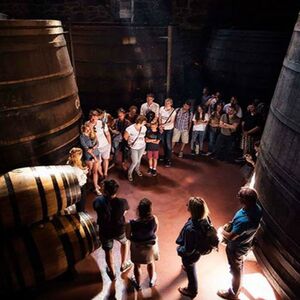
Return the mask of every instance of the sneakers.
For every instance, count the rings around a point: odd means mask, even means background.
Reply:
[[[133,178],[132,174],[128,173],[128,178],[129,182],[133,182]]]
[[[156,271],[153,275],[152,279],[149,281],[149,287],[154,287],[156,284],[157,278],[157,274]]]
[[[128,271],[133,265],[133,263],[129,260],[125,262],[124,262],[120,268],[120,272],[122,273]]]
[[[108,276],[111,280],[111,281],[115,281],[116,279],[116,274],[111,271],[107,266],[106,268],[106,272]]]
[[[191,153],[192,156],[196,155],[195,154],[195,150],[192,150]]]
[[[141,171],[140,170],[136,170],[137,175],[140,177],[144,176],[143,175]]]
[[[130,279],[131,282],[133,286],[137,291],[141,291],[141,287],[137,282],[135,276],[133,275]]]
[[[180,288],[182,287],[178,288],[178,290],[182,295],[192,298],[192,299],[196,297],[197,293],[194,293],[188,290],[186,287],[182,288]]]
[[[172,162],[169,161],[165,162],[165,167],[169,168],[170,166],[171,168],[171,163]]]
[[[219,290],[217,293],[218,296],[224,299],[234,300],[238,300],[239,299],[237,295],[233,294],[231,291],[227,290]]]
[[[152,173],[152,169],[150,167],[147,172],[148,175],[151,175]]]
[[[180,151],[178,155],[179,158],[183,158],[183,151]]]
[[[152,176],[157,176],[157,171],[154,169],[152,169]]]

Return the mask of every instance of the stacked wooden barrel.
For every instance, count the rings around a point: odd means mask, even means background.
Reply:
[[[28,168],[17,169],[0,176],[0,229],[1,237],[0,260],[0,290],[18,290],[38,285],[45,281],[59,276],[95,250],[100,246],[94,221],[87,213],[69,214],[62,214],[63,210],[80,200],[80,189],[77,178],[71,166],[40,166]]]
[[[258,243],[255,253],[267,277],[280,295],[280,299],[300,299],[300,237],[299,233],[300,221],[300,122],[300,14],[289,46],[281,71],[274,94],[261,143],[261,148],[255,172],[255,186],[259,193],[264,210],[263,222],[258,234]]]
[[[0,20],[0,147],[1,159],[0,174],[16,168],[28,166],[65,163],[69,149],[77,143],[79,132],[79,126],[81,115],[80,103],[73,70],[71,65],[61,22],[53,20]]]

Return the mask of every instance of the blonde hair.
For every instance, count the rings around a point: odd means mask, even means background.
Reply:
[[[96,134],[94,129],[94,125],[92,129],[91,127],[91,125],[90,121],[88,121],[84,123],[81,127],[81,132],[84,133],[88,127],[90,130],[89,136],[92,140],[96,139]]]
[[[170,104],[173,105],[173,99],[171,98],[166,98],[165,101],[165,103],[168,102],[172,103]]]
[[[69,155],[67,163],[68,164],[75,167],[75,166],[80,168],[83,169],[84,169],[81,158],[83,153],[82,149],[77,147],[73,147],[69,152]]]
[[[198,220],[205,219],[207,218],[209,214],[209,210],[206,203],[204,199],[200,197],[190,197],[188,203],[188,209],[191,214],[192,219]]]

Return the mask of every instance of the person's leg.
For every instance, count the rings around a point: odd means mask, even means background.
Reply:
[[[224,140],[224,146],[223,151],[224,159],[229,162],[231,162],[233,158],[232,152],[233,148],[233,136],[226,136],[226,138]]]
[[[128,175],[131,175],[132,176],[133,171],[136,167],[138,162],[138,150],[132,149],[131,150],[131,161],[132,161],[130,166],[128,170]]]
[[[190,145],[192,154],[193,153],[195,152],[195,144],[197,133],[197,131],[192,131],[191,143]]]
[[[152,167],[153,170],[156,170],[157,168],[157,166],[158,158],[153,158]],[[158,153],[157,151],[157,155],[158,157]]]
[[[226,247],[226,252],[230,269],[230,273],[232,274],[232,285],[230,290],[233,294],[237,296],[239,294],[241,286],[242,273],[243,269],[243,254],[241,253],[230,251],[228,247]]]
[[[80,188],[81,190],[81,196],[80,201],[75,204],[76,208],[76,211],[79,212],[85,211],[86,195],[87,195],[86,188],[86,184],[85,184]]]
[[[140,172],[140,166],[142,157],[145,151],[145,146],[144,148],[137,150],[137,163],[135,168],[136,172]]]
[[[224,155],[223,150],[226,137],[222,134],[219,134],[217,138],[216,144],[215,146],[215,150],[214,152],[217,158],[219,159],[223,159]]]
[[[94,161],[93,164],[92,172],[93,174],[93,182],[95,190],[99,189],[98,182],[98,171],[99,165],[98,161]]]
[[[118,153],[120,148],[120,144],[119,141],[113,140],[112,144],[113,154],[112,163],[116,164],[117,160]]]
[[[178,141],[179,142],[181,134],[181,132],[176,128],[173,129],[172,144],[172,149],[174,150],[175,145]]]
[[[196,262],[194,262],[192,263],[187,260],[183,259],[182,262],[184,267],[187,274],[188,279],[188,283],[187,290],[192,294],[197,294],[198,290],[198,285],[196,269]]]
[[[153,262],[149,264],[147,264],[147,270],[149,278],[149,283],[150,287],[153,287],[155,285],[157,277],[155,270],[155,263]]]
[[[139,288],[140,284],[141,272],[141,268],[140,264],[134,264],[134,275],[136,283],[138,286]]]
[[[121,265],[125,265],[124,264],[126,261],[128,253],[129,245],[128,241],[127,241],[123,243],[122,242],[120,247],[121,261]]]
[[[103,159],[103,170],[104,176],[107,176],[108,173],[109,159]]]
[[[198,142],[199,140],[200,151],[203,151],[203,149],[204,135],[205,131],[199,131]]]
[[[112,249],[108,250],[105,250],[105,258],[108,268],[111,272],[113,274],[115,274],[114,263],[113,255],[112,253]]]
[[[173,129],[169,130],[167,130],[166,133],[166,159],[169,163],[171,161],[172,153],[172,141],[173,133]]]
[[[183,153],[185,147],[187,143],[188,145],[189,139],[189,131],[187,130],[185,130],[181,132],[181,141],[182,143],[180,149],[180,153]]]

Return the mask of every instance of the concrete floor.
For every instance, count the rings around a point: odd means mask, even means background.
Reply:
[[[185,273],[181,269],[181,262],[176,253],[176,247],[175,240],[181,228],[188,217],[186,206],[188,198],[192,195],[201,196],[207,201],[215,227],[219,227],[231,219],[235,211],[240,207],[235,195],[240,187],[244,183],[238,166],[220,162],[204,157],[193,157],[186,155],[183,159],[175,158],[172,167],[168,169],[160,165],[158,169],[159,176],[150,178],[146,173],[147,168],[146,161],[143,162],[142,170],[145,174],[143,178],[135,178],[134,184],[128,182],[125,175],[118,166],[111,170],[110,177],[118,180],[121,186],[119,196],[126,198],[130,205],[130,210],[127,215],[128,219],[133,218],[138,201],[145,196],[152,200],[154,212],[160,222],[160,226],[158,234],[160,250],[160,259],[157,263],[158,282],[155,288],[149,289],[145,267],[143,271],[142,291],[138,293],[131,288],[128,279],[133,271],[129,271],[121,276],[118,274],[116,282],[112,284],[105,272],[104,251],[100,249],[75,266],[78,272],[74,280],[68,280],[60,278],[46,284],[42,289],[38,290],[38,299],[74,300],[79,299],[160,299],[169,300],[189,299],[180,295],[176,288],[186,285],[187,281]],[[197,265],[199,284],[199,293],[195,299],[207,300],[220,299],[216,294],[218,288],[226,288],[230,282],[224,246],[220,246],[219,252],[214,252],[201,258]],[[263,299],[270,300],[277,299],[273,291],[264,277],[254,259],[245,263],[245,272],[243,293],[240,298],[246,300]],[[95,215],[91,208],[94,195],[90,194],[88,198],[88,210],[94,217]],[[119,246],[116,242],[114,253],[118,258]],[[115,263],[119,269],[120,262],[117,257]]]

